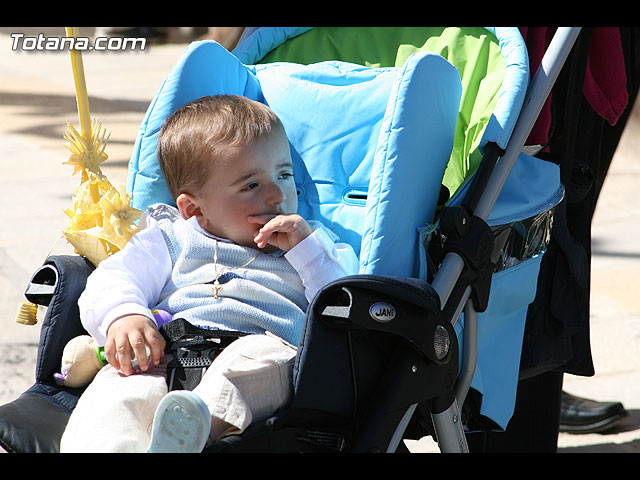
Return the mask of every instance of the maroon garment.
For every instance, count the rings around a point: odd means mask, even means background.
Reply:
[[[587,100],[596,113],[607,120],[610,125],[614,126],[628,103],[628,92],[626,86],[626,73],[619,31],[617,27],[598,27],[593,30],[591,45],[584,85],[584,93]]]
[[[608,121],[610,125],[614,125],[627,105],[628,101],[628,93],[626,87],[626,73],[619,31],[618,27],[595,27],[592,31],[592,35],[583,88],[583,92],[587,101],[597,114]],[[519,27],[528,49],[531,77],[533,77],[556,30],[556,27]],[[551,95],[549,95],[526,143],[528,145],[543,145],[547,143],[551,121],[550,103]]]

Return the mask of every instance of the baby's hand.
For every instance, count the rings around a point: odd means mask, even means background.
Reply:
[[[248,221],[254,223],[263,225],[258,232],[254,239],[258,248],[263,248],[270,244],[286,252],[288,251],[312,233],[312,229],[304,219],[298,214],[283,214],[281,215],[260,215],[248,217]]]
[[[142,315],[128,315],[119,318],[110,325],[107,334],[107,340],[105,346],[105,353],[107,361],[115,368],[121,370],[124,375],[128,376],[133,372],[131,359],[136,358],[142,371],[146,371],[150,366],[145,345],[149,347],[151,364],[155,366],[159,364],[164,352],[166,343],[153,321]]]

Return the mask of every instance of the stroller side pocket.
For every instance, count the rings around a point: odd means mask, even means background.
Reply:
[[[471,387],[483,396],[478,412],[473,412],[468,426],[473,430],[485,430],[504,429],[512,416],[520,369],[519,361],[521,354],[527,308],[535,297],[537,280],[542,255],[537,255],[494,274],[492,279],[490,300],[486,311],[478,314],[478,361],[481,368],[477,369]],[[456,330],[464,328],[464,318],[462,317],[456,326]],[[463,338],[460,331],[458,337]]]

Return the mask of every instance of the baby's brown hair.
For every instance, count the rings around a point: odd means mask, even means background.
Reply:
[[[192,193],[201,187],[209,178],[211,166],[217,158],[230,148],[247,145],[274,132],[285,134],[284,128],[280,120],[272,110],[263,104],[238,95],[216,95],[202,97],[181,107],[169,116],[161,129],[158,139],[158,161],[170,193],[174,200],[182,193],[187,192]]]

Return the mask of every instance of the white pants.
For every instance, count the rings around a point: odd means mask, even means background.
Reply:
[[[233,342],[216,358],[204,375],[199,385],[193,390],[207,405],[212,416],[232,425],[232,433],[240,433],[253,422],[266,418],[288,403],[292,390],[292,378],[296,349],[279,338],[269,335],[247,335]],[[80,398],[70,418],[61,440],[60,452],[144,452],[148,446],[154,414],[159,401],[167,394],[166,373],[166,362],[144,374],[124,376],[110,366],[103,367]]]

